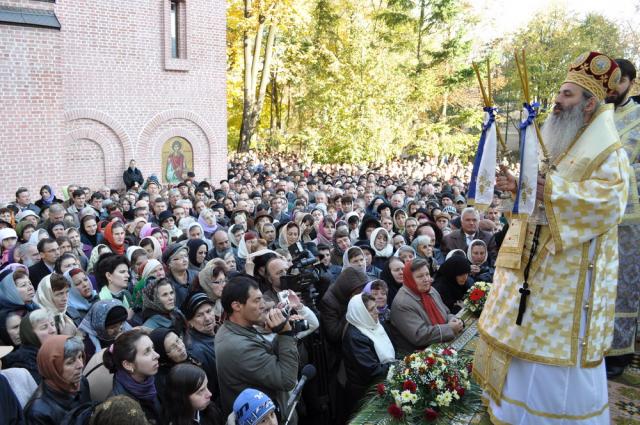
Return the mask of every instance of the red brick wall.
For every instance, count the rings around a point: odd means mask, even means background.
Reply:
[[[53,9],[63,28],[59,30],[0,25],[0,143],[3,161],[0,200],[12,200],[15,189],[21,185],[32,188],[35,201],[39,186],[48,182],[58,191],[64,184],[75,183],[94,187],[105,184],[115,188],[122,186],[121,175],[129,159],[135,158],[145,177],[152,173],[161,176],[161,151],[163,142],[172,136],[186,137],[194,149],[194,170],[198,179],[207,178],[217,181],[226,174],[226,99],[225,4],[223,0],[185,0],[187,59],[171,64],[165,57],[165,14],[168,0],[118,0],[87,2],[60,0],[55,4],[26,0],[0,0],[0,6]]]

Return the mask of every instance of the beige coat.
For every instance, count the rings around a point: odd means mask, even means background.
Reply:
[[[423,349],[429,345],[454,340],[455,334],[450,324],[432,325],[422,304],[421,298],[403,286],[398,292],[392,304],[390,319],[390,331],[392,339],[398,352],[404,355]],[[454,317],[444,304],[438,292],[432,286],[430,293],[442,315],[446,318],[447,322]]]
[[[103,364],[103,355],[105,348],[92,356],[85,367],[83,374],[88,379],[92,401],[102,402],[107,399],[113,388],[113,376]]]

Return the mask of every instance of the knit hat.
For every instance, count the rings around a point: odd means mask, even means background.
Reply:
[[[34,216],[39,218],[37,214],[33,211],[28,209],[25,209],[16,215],[16,222],[19,222],[29,216]]]
[[[174,257],[179,254],[181,250],[185,250],[188,255],[188,247],[182,244],[178,243],[174,243],[174,244],[169,245],[164,252],[162,256],[163,263],[168,264],[173,258]]]
[[[199,307],[204,304],[207,303],[213,306],[215,304],[205,293],[201,292],[194,292],[187,297],[180,308],[187,320],[191,320],[195,315]]]
[[[6,239],[14,238],[17,239],[17,235],[15,230],[12,228],[3,228],[1,229],[0,230],[0,243]]]
[[[457,214],[457,211],[455,207],[451,205],[449,205],[444,207],[443,206],[442,213],[454,214]]]
[[[159,223],[161,227],[163,223],[170,218],[173,218],[175,222],[175,217],[170,210],[166,210],[162,212],[161,212],[158,217],[158,223]]]
[[[129,396],[120,395],[111,397],[96,407],[91,418],[91,423],[95,425],[119,424],[136,425],[148,425],[145,415],[139,403]]]
[[[233,409],[236,419],[238,425],[256,425],[266,416],[276,408],[272,400],[266,395],[260,391],[252,388],[247,388],[240,393],[234,402]]]

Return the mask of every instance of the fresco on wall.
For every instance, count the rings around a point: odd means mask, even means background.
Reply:
[[[185,139],[181,137],[172,137],[164,143],[162,150],[162,162],[164,182],[175,184],[179,183],[187,177],[187,173],[193,170],[193,152],[191,144]]]

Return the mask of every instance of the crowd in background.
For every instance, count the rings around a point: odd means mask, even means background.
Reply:
[[[482,213],[468,205],[464,194],[471,167],[456,160],[401,160],[377,167],[305,164],[294,157],[251,153],[229,157],[228,179],[210,184],[190,173],[173,188],[152,175],[145,178],[133,160],[123,175],[124,189],[83,187],[81,180],[59,189],[44,184],[37,195],[18,187],[14,199],[0,205],[0,388],[3,423],[65,424],[70,423],[113,424],[238,424],[315,423],[344,423],[373,382],[384,377],[390,365],[404,354],[438,343],[452,341],[465,326],[457,316],[465,294],[475,281],[492,281],[494,263],[504,230],[499,194]],[[304,364],[315,364],[319,375],[307,384],[297,409],[289,401]]]

